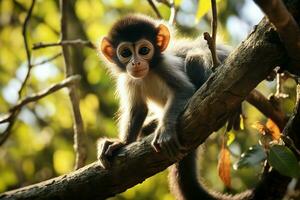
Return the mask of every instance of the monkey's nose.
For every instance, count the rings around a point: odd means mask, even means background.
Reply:
[[[132,66],[136,65],[140,66],[138,65],[141,65],[141,62],[132,62]]]

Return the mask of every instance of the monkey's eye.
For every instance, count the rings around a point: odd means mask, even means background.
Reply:
[[[132,54],[131,50],[128,48],[126,48],[122,50],[120,54],[121,54],[122,57],[127,58],[131,56]]]
[[[151,50],[147,47],[143,47],[139,49],[139,54],[143,55],[147,55],[150,51]]]

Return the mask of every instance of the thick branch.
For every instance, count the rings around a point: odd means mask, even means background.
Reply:
[[[244,98],[253,90],[255,86],[269,74],[274,67],[282,63],[284,59],[284,52],[279,43],[279,39],[269,23],[264,19],[256,29],[229,57],[225,62],[194,95],[180,119],[178,132],[183,144],[191,150],[195,148],[200,144],[214,131],[220,128],[225,122],[229,113],[236,109]],[[141,141],[127,146],[118,152],[112,159],[112,168],[109,170],[102,169],[98,163],[94,163],[72,173],[31,186],[5,193],[0,198],[5,199],[53,199],[57,198],[66,199],[104,199],[124,191],[129,188],[143,181],[147,178],[163,170],[175,161],[160,153],[156,153],[151,146],[153,134]]]
[[[291,65],[297,69],[299,72],[300,66],[300,29],[297,23],[294,18],[287,9],[281,0],[254,0],[259,6],[267,16],[270,21],[276,28],[276,29],[280,36],[287,50],[288,54],[292,60]]]

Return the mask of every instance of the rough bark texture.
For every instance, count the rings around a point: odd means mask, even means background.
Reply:
[[[285,62],[285,52],[283,46],[280,44],[278,36],[270,24],[264,19],[248,37],[229,57],[226,61],[193,96],[179,121],[178,132],[183,144],[189,147],[189,151],[195,148],[204,141],[211,133],[219,128],[224,124],[229,113],[233,111],[255,86],[265,78],[273,68]],[[127,146],[116,153],[112,160],[112,168],[108,170],[104,169],[96,162],[69,174],[45,181],[37,184],[1,194],[0,199],[28,199],[32,200],[37,199],[104,199],[124,191],[129,188],[137,184],[142,182],[147,178],[165,169],[174,162],[161,153],[156,153],[150,145],[153,135],[151,135],[140,141]],[[294,11],[300,10],[298,1],[291,1],[293,6],[295,2],[298,7],[294,7]],[[269,187],[264,190],[264,194],[268,194]]]

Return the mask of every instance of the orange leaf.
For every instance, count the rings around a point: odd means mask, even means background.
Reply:
[[[280,139],[281,135],[281,133],[279,127],[270,119],[269,118],[266,124],[266,126],[269,130],[269,133],[272,135],[273,139],[278,140]]]
[[[257,129],[260,134],[264,135],[269,131],[267,127],[261,123],[257,121],[258,122],[256,122],[251,126],[256,129]]]
[[[222,148],[220,154],[220,158],[218,162],[218,170],[219,176],[225,185],[226,186],[230,188],[231,186],[231,181],[230,170],[231,164],[230,157],[230,153],[229,151],[223,143]]]

